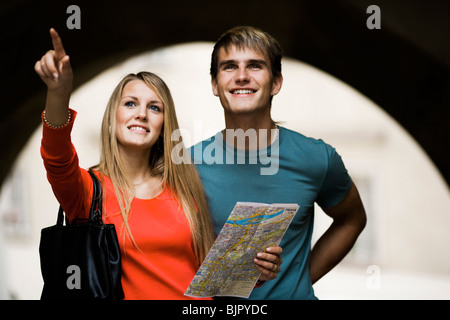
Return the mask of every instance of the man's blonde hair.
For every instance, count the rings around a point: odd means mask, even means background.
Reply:
[[[220,49],[223,48],[226,52],[231,46],[235,46],[239,49],[248,48],[262,54],[268,58],[270,62],[273,77],[277,77],[281,75],[281,68],[282,50],[278,42],[268,33],[256,28],[248,26],[238,26],[227,31],[219,38],[214,47],[211,59],[210,73],[213,79],[217,79],[218,69],[218,57]]]

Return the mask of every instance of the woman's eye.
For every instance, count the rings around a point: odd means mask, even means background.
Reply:
[[[155,111],[160,111],[160,107],[155,105],[151,105],[150,107],[149,105],[149,109]]]
[[[132,107],[136,106],[135,102],[131,101],[128,102],[127,103],[126,101],[125,106]]]

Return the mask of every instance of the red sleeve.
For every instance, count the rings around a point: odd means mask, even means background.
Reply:
[[[93,189],[91,177],[87,171],[79,167],[79,163],[77,154],[71,140],[71,131],[77,114],[74,110],[70,110],[71,114],[71,121],[64,127],[55,129],[50,127],[43,122],[43,135],[41,145],[41,154],[47,174],[48,180],[52,187],[55,196],[67,215],[70,222],[77,218],[82,219],[88,218]]]

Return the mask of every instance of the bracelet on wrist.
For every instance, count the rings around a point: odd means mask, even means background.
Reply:
[[[45,124],[51,128],[56,129],[62,128],[66,126],[66,125],[70,123],[71,119],[71,113],[69,109],[68,111],[68,118],[64,124],[60,125],[54,125],[48,122],[47,118],[46,117],[46,113],[44,109],[43,114],[43,119]]]

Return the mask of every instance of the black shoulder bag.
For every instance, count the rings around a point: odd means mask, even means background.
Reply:
[[[66,217],[66,225],[63,225],[63,210],[60,206],[56,225],[42,229],[39,251],[40,255],[41,270],[44,282],[41,300],[92,299],[103,299],[116,300],[123,299],[124,295],[121,283],[121,256],[116,231],[113,224],[104,224],[102,220],[102,190],[100,182],[94,174],[89,171],[93,181],[93,198],[89,218],[86,223],[75,223],[69,224]]]

